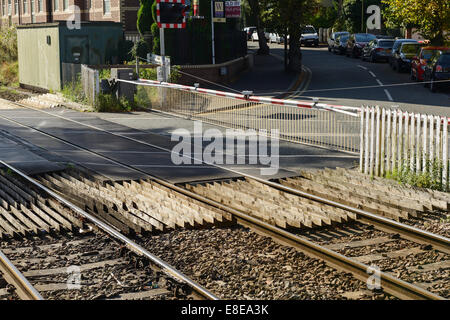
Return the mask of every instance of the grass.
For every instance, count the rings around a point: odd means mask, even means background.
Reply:
[[[61,92],[64,97],[69,100],[73,101],[77,103],[85,104],[88,103],[88,100],[84,93],[83,87],[80,78],[78,77],[77,81],[70,82],[65,85],[64,86]]]
[[[435,159],[433,160],[427,160],[425,164],[426,170],[423,172],[421,171],[417,173],[416,171],[415,164],[412,169],[408,162],[403,163],[400,168],[396,168],[392,171],[386,173],[386,178],[396,180],[401,184],[421,188],[426,188],[445,192],[446,186],[442,184],[442,179],[443,163],[439,160]]]

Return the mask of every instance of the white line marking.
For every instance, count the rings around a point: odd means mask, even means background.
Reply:
[[[356,65],[359,67],[365,70],[367,70],[369,69],[361,65]]]
[[[375,78],[376,78],[376,75],[371,71],[369,71],[370,74]]]
[[[386,89],[384,89],[384,91],[390,101],[393,101],[393,99],[388,90]]]
[[[383,86],[383,83],[378,79],[376,79],[376,80],[380,86]]]

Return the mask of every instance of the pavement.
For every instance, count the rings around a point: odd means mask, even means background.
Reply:
[[[134,179],[142,178],[144,174],[133,171],[120,164],[133,166],[151,175],[163,178],[175,183],[237,177],[237,174],[210,165],[189,163],[176,166],[172,160],[170,152],[179,140],[171,141],[173,130],[185,128],[193,140],[193,121],[186,120],[156,112],[138,112],[117,114],[105,113],[96,114],[58,108],[44,110],[46,113],[26,109],[0,110],[0,129],[17,139],[23,140],[37,148],[46,150],[56,157],[60,157],[59,164],[75,163],[100,173],[113,180]],[[268,176],[262,173],[261,168],[268,168],[264,164],[249,164],[249,145],[245,145],[244,164],[238,164],[236,156],[232,164],[224,164],[223,167],[258,176],[265,179],[271,179],[296,175],[301,169],[316,168],[352,167],[359,160],[359,156],[305,145],[279,141],[279,170]],[[226,130],[225,128],[203,124],[203,130],[214,128],[222,132]],[[210,143],[202,141],[199,152],[203,153]],[[77,146],[89,149],[95,153],[80,150]],[[40,170],[41,164],[36,162],[35,172]],[[30,126],[38,131],[24,127],[18,124]],[[63,139],[72,145],[63,142],[55,138]],[[91,126],[110,132],[103,132]],[[272,158],[273,164],[278,162]]]

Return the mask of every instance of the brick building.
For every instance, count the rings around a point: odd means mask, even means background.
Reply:
[[[138,0],[0,0],[0,25],[16,25],[34,23],[42,23],[69,20],[73,20],[73,11],[68,10],[74,5],[79,8],[81,21],[109,21],[122,23],[127,38],[134,39],[138,34],[136,26],[137,14],[140,5]]]

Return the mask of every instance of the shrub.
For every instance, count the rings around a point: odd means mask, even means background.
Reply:
[[[80,75],[78,75],[76,80],[72,82],[65,84],[61,92],[66,99],[70,100],[75,102],[84,104],[88,102],[84,92],[82,84],[80,79]]]
[[[0,63],[17,61],[18,57],[17,44],[17,32],[14,26],[9,28],[0,28]]]
[[[15,86],[16,88],[19,84],[18,77],[18,64],[17,60],[12,62],[4,62],[0,63],[0,85],[11,86]]]
[[[97,112],[127,112],[131,111],[136,108],[136,102],[130,102],[124,98],[117,99],[116,95],[108,94],[104,94],[100,93],[97,97],[95,102],[94,109]]]

